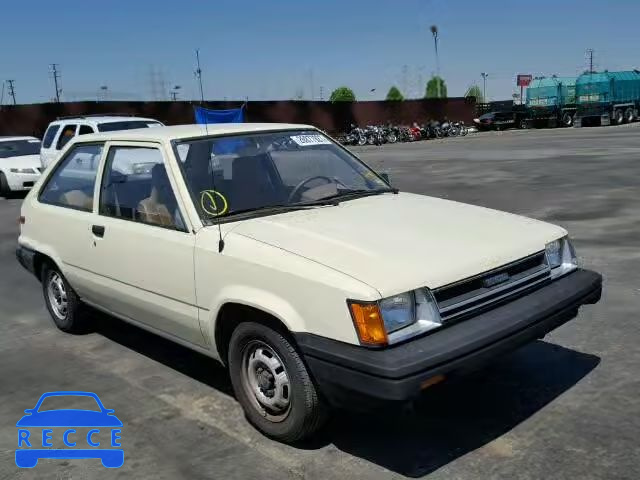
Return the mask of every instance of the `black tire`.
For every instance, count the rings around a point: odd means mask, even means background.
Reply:
[[[8,182],[4,173],[0,172],[0,196],[8,197],[9,196],[11,192],[9,187]]]
[[[616,125],[621,125],[624,121],[624,116],[622,110],[618,109],[616,109],[614,113],[614,121]]]
[[[634,116],[634,112],[632,108],[627,108],[624,113],[624,121],[627,123],[631,123],[633,122],[635,118]]]
[[[565,112],[562,117],[562,125],[565,127],[569,127],[573,126],[574,121],[574,117],[569,112]]]
[[[231,380],[236,397],[242,406],[246,416],[255,427],[266,435],[277,440],[288,443],[296,442],[310,436],[321,428],[327,417],[327,411],[301,358],[290,342],[280,333],[259,323],[247,322],[239,325],[234,331],[230,340],[228,362]],[[258,400],[257,389],[270,399],[280,397],[276,391],[277,387],[273,387],[273,396],[269,397],[265,392],[270,393],[274,380],[273,375],[265,381],[265,389],[261,383],[263,379],[256,380],[252,386],[248,371],[252,370],[252,366],[261,365],[259,358],[263,358],[269,348],[271,356],[275,353],[275,360],[284,370],[280,370],[288,379],[288,404],[285,411],[269,410]],[[271,368],[264,364],[266,368],[258,367],[254,379]],[[265,348],[259,355],[253,352]]]
[[[45,263],[42,268],[41,277],[43,292],[45,303],[55,325],[61,330],[68,333],[75,333],[83,330],[83,323],[81,313],[81,303],[77,295],[58,268],[51,264]],[[67,301],[65,303],[61,300],[63,297]]]

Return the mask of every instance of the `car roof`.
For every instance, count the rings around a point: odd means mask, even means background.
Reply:
[[[6,141],[27,140],[35,140],[39,141],[41,140],[37,138],[32,136],[0,136],[0,142]]]
[[[310,125],[277,123],[229,123],[227,124],[211,124],[207,125],[201,124],[169,126],[118,131],[89,134],[74,138],[75,143],[82,143],[111,140],[120,141],[141,141],[164,142],[171,140],[249,133],[272,131],[318,129]]]
[[[53,124],[61,124],[85,122],[89,124],[108,123],[131,121],[145,121],[158,122],[160,120],[144,117],[122,115],[88,116],[79,115],[64,118],[60,118],[50,123]]]

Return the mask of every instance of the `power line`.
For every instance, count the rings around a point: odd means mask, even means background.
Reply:
[[[62,90],[59,88],[58,79],[61,77],[57,68],[59,65],[55,63],[54,63],[49,66],[51,66],[54,83],[55,89],[55,96],[57,103],[60,103],[60,94]]]
[[[8,85],[9,93],[11,96],[13,100],[13,104],[15,105],[17,104],[15,95],[15,91],[14,84],[15,80],[11,79],[10,79],[6,81]]]

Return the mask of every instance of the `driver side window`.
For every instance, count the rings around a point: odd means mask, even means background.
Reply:
[[[105,167],[101,189],[99,211],[101,215],[183,231],[185,227],[167,172],[161,151],[155,148],[142,147],[116,146],[110,148]]]

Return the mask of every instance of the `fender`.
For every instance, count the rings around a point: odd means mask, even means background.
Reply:
[[[215,333],[217,317],[224,304],[235,303],[252,307],[270,314],[282,322],[290,332],[305,332],[307,329],[303,318],[291,303],[285,299],[268,291],[250,286],[240,285],[229,285],[221,289],[213,299],[208,311],[200,310],[200,325],[203,335],[210,343],[211,350],[218,356],[215,341]]]
[[[67,274],[65,266],[57,252],[47,245],[33,240],[23,235],[21,235],[18,240],[19,245],[32,250],[38,253],[46,256],[50,258],[55,263],[58,268],[60,268],[63,275],[67,276]]]

